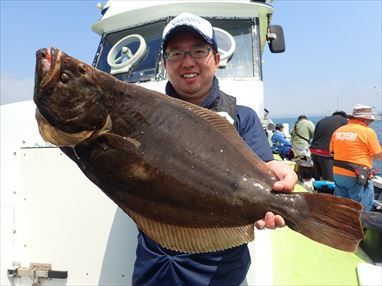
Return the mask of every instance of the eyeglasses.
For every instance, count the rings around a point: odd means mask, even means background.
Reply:
[[[212,48],[207,47],[198,47],[196,48],[191,49],[193,50],[185,51],[177,49],[175,49],[164,53],[164,58],[170,61],[178,61],[184,59],[187,54],[191,56],[192,58],[197,59],[203,58],[207,57]]]

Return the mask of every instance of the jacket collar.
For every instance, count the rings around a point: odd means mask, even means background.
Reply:
[[[216,75],[213,79],[212,85],[206,98],[202,99],[201,106],[209,109],[209,108],[213,107],[215,101],[219,98],[220,94],[219,83],[217,78]],[[166,94],[170,96],[175,98],[179,98],[179,95],[178,95],[170,81],[168,81],[166,85],[165,90]]]

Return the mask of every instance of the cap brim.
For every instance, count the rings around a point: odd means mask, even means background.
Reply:
[[[162,40],[162,49],[164,50],[167,46],[170,40],[176,35],[182,32],[192,32],[198,35],[199,36],[208,43],[210,44],[215,48],[213,41],[207,37],[200,31],[196,28],[195,27],[184,24],[185,25],[180,25],[175,27],[170,30],[169,31]]]
[[[360,116],[354,115],[350,115],[352,116],[348,118],[362,119],[371,120],[375,120],[375,116],[373,115],[364,115]]]

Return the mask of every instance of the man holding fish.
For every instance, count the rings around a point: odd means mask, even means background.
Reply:
[[[239,285],[245,278],[250,262],[247,243],[254,240],[254,228],[272,228],[285,226],[313,240],[344,251],[355,251],[364,235],[360,221],[362,205],[352,200],[326,194],[303,192],[291,192],[297,180],[296,174],[288,166],[274,160],[258,116],[250,108],[236,105],[236,99],[220,91],[218,81],[215,75],[220,58],[211,24],[202,18],[189,14],[182,14],[169,23],[163,34],[164,63],[168,74],[167,95],[122,81],[68,55],[56,48],[42,48],[36,52],[36,72],[34,98],[37,107],[36,118],[40,133],[45,140],[57,146],[76,163],[83,173],[128,215],[133,219],[140,231],[133,280],[133,285]],[[216,112],[226,114],[230,121],[220,117]]]
[[[218,68],[220,57],[212,25],[207,20],[189,13],[182,13],[171,21],[164,29],[162,43],[164,64],[169,81],[166,86],[166,94],[173,97],[219,112],[228,114],[240,135],[254,152],[261,158],[280,179],[272,188],[277,191],[291,192],[297,180],[295,172],[283,163],[273,160],[273,156],[257,114],[250,108],[237,105],[235,98],[225,94],[219,89],[219,82],[215,75]],[[248,248],[246,244],[221,251],[197,254],[181,253],[164,248],[140,231],[138,239],[137,255],[133,277],[133,285],[238,285],[244,280],[250,264],[250,257]],[[267,211],[265,218],[256,222],[256,227],[260,229],[267,228],[283,227],[285,223],[283,217]]]

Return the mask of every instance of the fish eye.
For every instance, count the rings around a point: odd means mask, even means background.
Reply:
[[[64,84],[68,82],[70,78],[69,75],[65,74],[67,73],[62,73],[61,76],[61,82],[64,83]]]
[[[79,68],[79,72],[82,74],[86,73],[86,68],[84,64],[81,64],[77,67]]]

